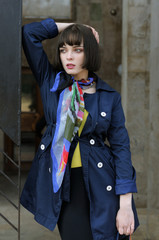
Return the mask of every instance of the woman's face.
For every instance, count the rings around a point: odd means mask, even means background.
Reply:
[[[79,45],[75,45],[71,46],[72,45],[65,44],[59,49],[60,51],[60,57],[62,65],[65,71],[69,74],[73,76],[74,76],[75,80],[87,79],[88,77],[88,70],[82,68],[84,61],[85,56],[84,54],[84,50],[83,43]]]

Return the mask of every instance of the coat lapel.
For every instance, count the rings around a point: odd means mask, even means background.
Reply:
[[[91,132],[93,132],[96,126],[96,124],[98,117],[97,113],[98,111],[98,92],[97,92],[93,94],[84,94],[85,106],[86,110],[88,111],[91,118],[92,124],[91,128]]]

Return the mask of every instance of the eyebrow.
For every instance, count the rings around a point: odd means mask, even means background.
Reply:
[[[79,47],[83,48],[85,46],[81,45],[83,46],[79,45],[73,45],[72,47],[74,48]],[[66,48],[66,45],[61,46],[63,47],[59,47],[62,48]]]

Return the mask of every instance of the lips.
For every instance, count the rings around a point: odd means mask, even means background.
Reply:
[[[69,69],[72,69],[76,66],[73,64],[68,64],[65,66]]]

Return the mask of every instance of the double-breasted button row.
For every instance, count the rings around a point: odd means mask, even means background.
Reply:
[[[98,162],[97,165],[98,168],[102,168],[103,167],[103,163],[102,162]],[[106,190],[109,191],[113,190],[112,189],[112,187],[113,186],[110,185],[106,186]]]

